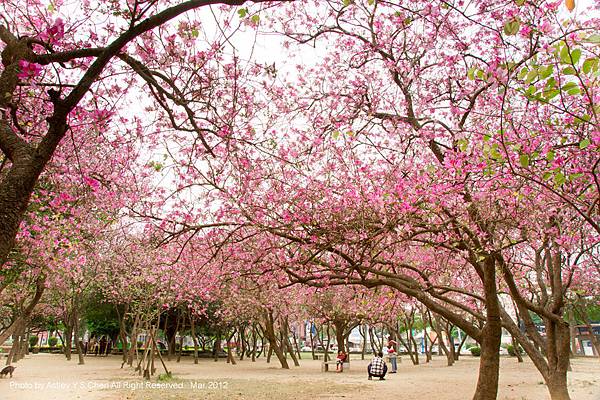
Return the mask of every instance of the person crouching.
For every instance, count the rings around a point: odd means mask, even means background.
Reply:
[[[368,379],[372,381],[372,377],[379,377],[380,380],[385,380],[385,376],[387,372],[387,366],[383,359],[383,353],[379,352],[372,360],[368,367]]]

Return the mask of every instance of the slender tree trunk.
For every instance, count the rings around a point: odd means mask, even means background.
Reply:
[[[362,347],[361,352],[361,360],[364,360],[365,358],[366,351],[367,335],[367,329],[366,325],[363,324],[359,326],[359,332],[361,335],[363,339]]]
[[[20,315],[9,325],[9,327],[2,332],[0,332],[0,345],[4,344],[4,343],[13,333],[16,329],[22,325],[26,325],[35,307],[40,300],[45,290],[45,284],[46,276],[43,274],[38,277],[36,281],[36,291],[31,301]],[[4,264],[0,256],[0,266]],[[0,224],[0,236],[2,235],[1,230],[2,232],[1,222]],[[0,209],[2,208],[1,201],[0,203]],[[0,243],[2,242],[2,238],[0,238]]]
[[[289,364],[288,364],[282,349],[277,342],[277,339],[274,328],[274,321],[272,312],[265,312],[265,326],[264,335],[269,342],[269,352],[274,352],[280,362],[283,369],[289,369]]]
[[[83,355],[83,349],[81,343],[79,339],[79,318],[77,310],[74,310],[73,313],[74,328],[75,342],[76,350],[78,357],[78,365],[84,365],[85,363]]]
[[[520,347],[519,343],[514,336],[515,335],[511,335],[511,341],[515,354],[516,358],[517,356],[518,363],[522,363],[523,361],[522,355],[521,354]]]
[[[68,323],[70,324],[65,323],[65,339],[63,349],[63,351],[68,361],[69,360],[70,361],[72,357],[72,344],[73,328],[71,324],[71,322]]]
[[[194,345],[194,364],[198,364],[198,340],[196,334],[195,324],[195,320],[194,316],[192,312],[190,312],[190,317],[191,333]]]
[[[218,354],[221,349],[221,332],[219,331],[218,330],[217,334],[213,348],[214,361],[217,362],[218,360],[219,354]]]
[[[295,354],[294,350],[289,339],[289,324],[288,319],[289,318],[285,317],[282,322],[282,346],[286,347],[293,361],[295,367],[300,367],[298,359]]]
[[[229,337],[227,341],[227,363],[232,363],[230,364],[235,365],[237,364],[234,356],[232,350],[232,340],[234,339],[236,332],[235,328],[232,333]]]

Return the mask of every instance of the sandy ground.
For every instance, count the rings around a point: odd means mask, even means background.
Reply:
[[[385,381],[368,381],[365,370],[368,361],[352,360],[351,369],[341,374],[320,372],[320,361],[301,360],[301,366],[286,370],[279,369],[276,359],[268,365],[263,358],[254,363],[245,360],[232,367],[223,360],[216,362],[202,358],[197,366],[190,357],[182,358],[181,363],[169,362],[167,367],[172,370],[174,378],[166,381],[157,380],[145,381],[130,368],[120,369],[120,356],[106,358],[86,357],[86,365],[78,366],[76,358],[68,363],[61,355],[38,354],[29,356],[16,364],[17,369],[12,379],[0,379],[0,400],[52,400],[57,399],[116,400],[211,399],[215,400],[236,399],[291,399],[308,400],[350,398],[348,399],[415,400],[431,399],[440,400],[461,400],[470,399],[474,391],[477,377],[478,359],[466,355],[452,367],[445,366],[445,359],[439,356],[432,363],[414,366],[404,356],[397,375],[389,375]],[[531,400],[550,399],[539,374],[528,360],[519,365],[514,358],[502,358],[499,395],[500,400]],[[572,400],[600,400],[600,361],[590,358],[573,360],[573,371],[568,375]],[[163,387],[147,387],[146,384],[163,385]]]

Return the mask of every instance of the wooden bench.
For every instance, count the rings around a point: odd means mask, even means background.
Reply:
[[[331,365],[336,366],[337,362],[336,360],[332,360],[332,361],[323,362],[321,365],[321,372],[328,372],[329,370],[329,365]],[[344,362],[343,365],[343,370],[349,370],[350,368],[350,363],[348,362]]]
[[[0,353],[0,357],[7,357],[12,347],[12,345],[8,346],[4,345],[3,344],[0,348],[3,351],[1,352]]]

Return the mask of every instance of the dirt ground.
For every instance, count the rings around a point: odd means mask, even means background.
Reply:
[[[470,399],[475,389],[479,360],[467,355],[452,367],[445,366],[445,359],[439,356],[432,363],[414,366],[404,357],[397,374],[389,375],[385,381],[368,381],[365,370],[368,361],[352,360],[350,369],[341,374],[320,372],[320,361],[301,359],[301,366],[286,370],[278,369],[276,359],[269,365],[262,358],[254,363],[245,360],[232,367],[223,360],[201,359],[197,366],[189,357],[182,358],[181,363],[171,362],[167,364],[173,375],[173,379],[160,381],[155,377],[150,381],[145,381],[130,368],[120,369],[120,357],[116,356],[105,358],[87,357],[85,366],[77,365],[76,357],[68,363],[61,355],[38,354],[29,356],[15,364],[17,368],[12,379],[0,379],[0,400],[68,400],[75,399],[98,400],[157,400],[210,399],[214,400],[237,399],[290,399],[307,400],[347,398],[351,399],[454,400]],[[550,399],[539,374],[528,360],[519,365],[514,358],[502,358],[499,395],[500,400],[531,400]],[[600,400],[600,362],[593,358],[578,358],[573,361],[573,370],[568,376],[572,400]]]

